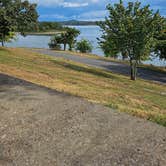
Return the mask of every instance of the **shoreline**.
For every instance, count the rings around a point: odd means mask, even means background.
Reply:
[[[64,31],[51,31],[47,32],[27,32],[26,35],[33,36],[52,36],[52,35],[64,33]]]

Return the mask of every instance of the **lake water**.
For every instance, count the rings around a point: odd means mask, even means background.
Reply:
[[[20,35],[18,35],[16,40],[9,43],[6,43],[6,46],[11,47],[20,47],[37,48],[49,48],[48,45],[49,42],[51,37],[49,36],[35,36],[31,35],[24,37]],[[74,27],[80,30],[81,34],[78,36],[78,40],[84,39],[88,39],[92,44],[93,48],[92,53],[100,56],[104,56],[104,55],[103,51],[99,48],[98,42],[96,38],[101,36],[101,32],[99,27],[97,26],[71,26],[69,27]],[[154,59],[144,62],[147,64],[152,64],[158,66],[166,66],[166,61],[162,61],[157,58],[152,58]]]

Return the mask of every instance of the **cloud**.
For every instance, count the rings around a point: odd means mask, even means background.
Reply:
[[[85,7],[89,5],[89,3],[95,3],[99,1],[97,0],[88,0],[82,1],[84,0],[78,0],[78,2],[76,2],[73,0],[68,1],[64,0],[30,0],[30,2],[35,3],[36,3],[40,6],[47,7],[52,7],[61,6],[67,8],[73,8],[71,7],[76,8],[81,7]]]
[[[91,11],[80,14],[77,18],[77,19],[82,20],[91,20],[95,21],[99,20],[103,20],[108,13],[108,11],[106,10],[97,10],[95,11]]]
[[[70,2],[64,2],[61,4],[64,8],[65,7],[73,8],[71,7],[75,8],[80,7],[84,7],[90,5],[87,3],[76,3],[72,2],[74,3]]]
[[[56,19],[61,20],[66,20],[67,19],[64,15],[54,14],[42,14],[41,16],[40,14],[40,19],[42,19],[47,20],[51,18],[51,19],[55,19],[58,20]]]
[[[58,5],[63,3],[65,1],[63,0],[29,0],[30,2],[35,3],[36,3],[40,6],[46,6],[44,7],[53,6],[58,6]]]
[[[59,19],[63,20],[63,19],[67,20],[71,19],[88,20],[100,20],[104,19],[107,14],[106,9],[106,5],[109,3],[113,4],[119,2],[119,0],[29,0],[32,2],[36,2],[38,5],[38,10],[42,20],[48,20],[46,19],[53,20],[59,20]],[[150,4],[151,9],[155,10],[159,9],[162,16],[166,16],[166,0],[142,0],[138,0],[141,1],[143,6],[147,4]],[[135,0],[124,0],[125,4],[130,1],[137,1]]]

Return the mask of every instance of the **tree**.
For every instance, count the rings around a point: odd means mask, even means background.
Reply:
[[[36,9],[36,4],[32,4],[27,1],[15,0],[0,0],[0,38],[2,45],[3,46],[4,46],[5,38],[10,36],[10,32],[14,32],[17,31],[24,35],[24,33],[27,29],[31,29],[34,28],[37,22],[38,16]]]
[[[61,35],[57,34],[55,36],[51,37],[51,40],[49,44],[48,44],[51,49],[60,50],[61,49],[61,45],[59,45],[63,42],[62,41]]]
[[[100,22],[99,24],[103,32],[103,34],[100,40],[102,48],[103,46],[108,49],[107,53],[108,52],[111,51],[112,53],[112,48],[117,52],[121,53],[129,58],[130,62],[131,74],[131,78],[132,80],[136,80],[137,70],[137,66],[140,61],[148,59],[152,48],[155,42],[154,36],[155,34],[163,29],[164,21],[166,20],[160,16],[159,11],[155,12],[155,13],[151,10],[149,5],[142,7],[140,2],[129,2],[127,6],[124,5],[122,0],[120,0],[120,2],[113,5],[113,7],[110,3],[107,7],[107,8],[109,12],[109,16],[107,17],[106,18],[104,22]],[[109,49],[109,44],[113,45]]]
[[[4,41],[3,42],[11,42],[12,40],[16,40],[16,36],[14,32],[9,32],[9,34],[5,36],[4,40],[3,38]],[[0,42],[2,42],[2,41],[0,37]]]
[[[76,44],[76,39],[80,33],[80,31],[74,28],[66,27],[65,29],[65,33],[62,34],[62,36],[65,40],[64,41],[64,45],[67,43],[69,45],[69,49],[71,52],[74,47],[75,42]]]
[[[6,11],[2,8],[0,8],[0,40],[2,44],[3,47],[4,45],[4,44],[6,36],[9,36],[10,31],[13,31],[14,29],[12,25],[12,20],[6,16]]]
[[[90,42],[88,40],[82,39],[81,41],[77,42],[76,46],[76,50],[80,51],[82,53],[88,53],[92,51],[92,46]]]
[[[103,50],[106,57],[110,57],[117,58],[118,56],[119,51],[116,46],[116,45],[113,41],[109,36],[110,35],[107,36],[103,35],[102,38],[103,36],[104,40],[99,40],[101,39],[97,38],[99,41],[100,48]]]
[[[54,36],[56,37],[52,39],[56,41],[55,42],[54,45],[58,39],[58,44],[63,44],[64,46],[64,52],[66,49],[67,43],[69,47],[69,50],[73,51],[71,50],[73,49],[76,42],[76,38],[80,33],[80,31],[74,28],[70,28],[68,27],[64,28],[64,30],[65,32],[62,33]]]
[[[63,46],[65,52],[66,48],[66,47],[68,43],[68,39],[69,40],[67,32],[65,32],[61,34],[61,44],[63,44],[64,48]]]

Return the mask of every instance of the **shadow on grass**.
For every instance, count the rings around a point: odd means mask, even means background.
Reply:
[[[6,48],[0,47],[0,54],[4,54],[9,53],[9,50],[4,49]]]
[[[166,74],[166,70],[165,72],[164,67],[158,67],[152,66],[148,65],[150,66],[146,65],[148,66],[144,65],[140,65],[139,67],[138,65],[138,69],[147,70],[154,72],[156,72],[158,74]],[[165,68],[166,68],[166,67],[165,66]],[[162,70],[162,68],[163,68],[163,69]]]
[[[91,68],[88,68],[81,66],[69,63],[63,62],[59,62],[55,60],[50,60],[55,64],[57,64],[63,66],[63,67],[71,69],[75,71],[89,73],[87,74],[92,74],[98,76],[108,78],[114,79],[117,77],[110,75],[112,74],[107,73],[103,71],[98,71],[100,70],[93,68],[95,69]]]

